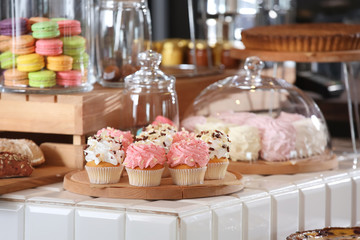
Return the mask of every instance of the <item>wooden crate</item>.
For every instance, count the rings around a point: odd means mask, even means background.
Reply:
[[[87,136],[91,135],[101,128],[108,126],[119,127],[119,119],[121,115],[122,94],[122,90],[105,88],[96,85],[93,91],[85,93],[50,95],[22,94],[2,93],[0,97],[0,130],[11,136],[12,133],[53,134],[60,136],[55,138],[57,142],[41,142],[39,143],[45,155],[48,164],[58,166],[64,166],[79,169],[83,168],[83,150]],[[61,141],[62,136],[70,136],[70,143]]]

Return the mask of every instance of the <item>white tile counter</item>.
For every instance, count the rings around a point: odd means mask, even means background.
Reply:
[[[9,240],[95,240],[100,239],[115,240],[137,240],[141,239],[156,240],[227,240],[236,239],[245,240],[268,239],[272,240],[283,239],[289,234],[298,230],[321,228],[328,226],[351,226],[360,225],[360,170],[354,170],[341,166],[339,170],[316,173],[289,175],[258,176],[254,175],[244,176],[245,189],[239,192],[227,196],[169,201],[164,200],[152,201],[125,199],[94,198],[71,193],[63,190],[61,183],[54,184],[7,194],[0,195],[0,239]]]

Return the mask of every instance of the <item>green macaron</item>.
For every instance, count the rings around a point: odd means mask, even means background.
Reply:
[[[1,54],[0,55],[1,68],[4,69],[8,69],[17,67],[16,66],[16,60],[17,56],[11,52],[9,51],[7,51]]]
[[[29,86],[32,87],[44,88],[48,87],[52,87],[56,85],[56,73],[52,71],[48,70],[45,70],[36,72],[31,72],[28,74],[29,82]]]
[[[82,54],[73,56],[73,69],[75,70],[79,70],[86,69],[88,67],[89,63],[89,55],[85,52]]]
[[[59,27],[57,23],[58,22],[50,21],[44,21],[46,22],[41,22],[33,24],[31,27],[33,34],[32,34],[34,38],[39,39],[45,39],[52,38],[56,37],[60,35]]]
[[[83,54],[85,52],[86,46],[85,48],[86,42],[85,38],[84,38],[80,36],[72,36],[70,37],[62,37],[61,39],[63,42],[63,53],[66,55],[74,56]]]

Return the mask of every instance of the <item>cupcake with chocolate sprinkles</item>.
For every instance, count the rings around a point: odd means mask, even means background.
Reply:
[[[207,170],[205,174],[205,179],[224,179],[229,163],[229,157],[230,141],[228,135],[223,132],[219,130],[210,130],[208,131],[201,131],[196,137],[206,142],[209,148],[209,155],[210,159],[207,165]]]

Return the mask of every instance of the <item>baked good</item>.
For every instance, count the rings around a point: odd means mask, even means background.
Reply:
[[[30,176],[33,171],[33,169],[29,160],[27,156],[16,153],[4,152],[0,152],[0,178],[12,177],[16,177],[20,176],[22,177],[26,176]]]
[[[84,70],[88,68],[89,62],[89,56],[85,51],[83,54],[72,56],[73,58],[73,66],[72,66],[74,70]]]
[[[59,20],[61,21],[57,21],[57,22],[59,26],[60,36],[73,36],[81,34],[81,25],[80,21],[74,20]]]
[[[63,55],[60,55],[56,56],[51,56],[47,57],[47,69],[54,71],[70,71],[72,68],[73,58],[70,56]]]
[[[6,70],[3,74],[4,76],[4,85],[7,86],[16,86],[25,87],[29,85],[28,73],[19,71],[16,69],[14,68]]]
[[[55,72],[48,70],[44,70],[42,71],[34,72],[30,72],[28,75],[29,81],[29,85],[30,87],[34,87],[43,88],[52,87],[56,85],[56,76]]]
[[[17,67],[16,66],[16,60],[17,56],[11,52],[10,51],[6,51],[1,54],[0,55],[1,68],[4,69],[8,69]]]
[[[1,21],[0,22],[0,33],[1,35],[12,36],[14,30],[17,34],[23,35],[27,33],[28,32],[27,27],[27,25],[28,19],[24,18],[8,18]]]
[[[164,148],[166,152],[168,152],[172,143],[174,134],[176,134],[176,127],[174,127],[168,124],[161,124],[155,125],[149,124],[151,125],[146,126],[144,130],[137,137],[136,135],[135,141],[139,142],[140,141],[150,141]]]
[[[31,17],[28,21],[28,31],[31,32],[32,30],[31,31],[31,26],[36,23],[47,21],[50,21],[50,19],[45,17]]]
[[[229,164],[229,160],[230,142],[228,135],[218,130],[210,130],[208,131],[203,131],[199,133],[196,137],[197,137],[206,142],[208,146],[209,156],[210,159],[207,165],[207,169],[205,175],[205,179],[223,179],[225,176],[227,168]]]
[[[209,149],[207,144],[203,140],[194,138],[189,138],[189,139],[176,142],[172,144],[169,151],[167,155],[169,168],[174,184],[179,185],[186,185],[203,184],[205,174],[209,160]]]
[[[69,71],[65,71],[57,72],[56,75],[56,81],[57,85],[62,86],[80,86],[82,83],[82,75],[80,71],[75,70],[71,70]]]
[[[38,54],[46,56],[52,56],[61,55],[63,51],[62,52],[63,42],[59,39],[41,39],[37,41],[36,42],[35,46],[36,44],[35,52]]]
[[[320,239],[327,240],[336,239],[340,240],[360,239],[360,227],[352,227],[348,228],[336,227],[328,227],[326,228],[313,230],[303,231],[299,231],[293,234],[289,235],[286,239],[287,240],[296,240],[313,239],[322,240]]]
[[[31,27],[32,33],[33,31],[32,36],[37,39],[46,39],[58,37],[60,34],[59,27],[57,23],[52,21],[42,21],[44,22],[39,22],[32,25]]]
[[[44,57],[38,54],[34,53],[32,54],[22,55],[17,58],[17,68],[19,71],[28,72],[33,72],[38,71],[45,67],[45,62]]]
[[[142,141],[133,143],[129,146],[126,152],[126,157],[124,163],[129,179],[129,183],[130,185],[147,187],[145,186],[156,186],[160,185],[161,179],[162,174],[164,170],[164,166],[166,159],[165,149],[163,147],[153,143],[149,141]]]
[[[248,29],[242,30],[242,41],[247,49],[271,51],[306,52],[315,52],[338,51],[352,50],[360,48],[360,24],[327,23],[312,23],[302,24],[289,24],[265,26],[260,26]]]
[[[15,54],[20,55],[30,54],[35,52],[35,40],[32,36],[28,35],[21,35],[23,36],[19,36],[12,38],[12,41],[10,41],[10,48],[11,52]]]
[[[0,35],[0,52],[4,52],[10,50],[10,44],[11,38],[10,36]]]
[[[0,138],[0,152],[5,152],[16,153],[27,157],[29,160],[32,166],[36,166],[40,165],[45,162],[44,154],[40,148],[36,143],[31,140],[27,139],[14,139]]]
[[[242,125],[240,126],[235,126],[229,127],[228,135],[231,142],[230,149],[230,157],[232,161],[253,161],[258,160],[261,148],[261,144],[260,133],[257,127],[246,125]]]
[[[86,46],[85,47],[86,42],[85,38],[80,36],[72,36],[68,37],[62,37],[61,39],[63,42],[63,51],[65,55],[74,56],[83,54],[85,52]]]
[[[90,183],[97,184],[111,184],[119,182],[123,168],[122,162],[123,162],[125,153],[121,142],[117,139],[108,135],[103,135],[99,136],[95,135],[88,138],[87,142],[87,146],[84,152],[86,162],[85,168],[87,172],[89,177]]]
[[[176,127],[173,121],[163,116],[160,115],[156,117],[152,124],[152,125],[163,124],[167,124],[171,126],[175,126],[176,129]]]

